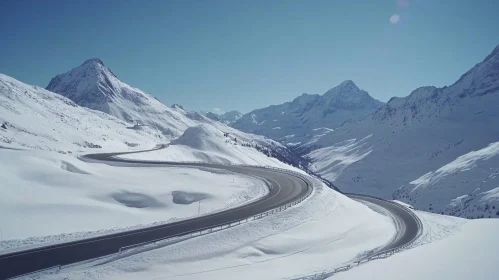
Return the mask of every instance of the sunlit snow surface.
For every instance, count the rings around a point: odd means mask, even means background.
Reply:
[[[0,73],[0,127],[0,146],[15,147],[26,149],[34,149],[64,152],[87,151],[92,150],[97,151],[101,148],[108,150],[119,150],[123,151],[132,148],[146,149],[154,146],[157,139],[158,134],[147,127],[134,128],[132,124],[128,124],[110,115],[78,106],[69,99],[36,86],[30,86]]]
[[[328,279],[340,280],[355,279],[378,279],[395,280],[404,279],[411,280],[432,279],[445,280],[449,279],[456,280],[467,280],[471,279],[490,280],[497,279],[497,264],[499,260],[499,240],[497,236],[499,229],[499,220],[495,219],[483,220],[468,220],[452,217],[433,214],[418,211],[418,216],[422,219],[425,231],[420,242],[424,245],[396,254],[388,258],[371,261],[348,271],[337,274]]]
[[[259,147],[261,151],[272,151],[280,154],[289,160],[293,157],[281,144],[261,136],[244,133],[219,122],[211,120],[195,112],[189,112],[178,106],[169,108],[149,95],[120,81],[116,77],[112,77],[114,87],[107,89],[99,85],[98,90],[119,91],[121,98],[112,99],[116,102],[115,116],[80,106],[67,98],[39,87],[25,84],[0,73],[0,146],[29,149],[57,151],[61,153],[94,153],[114,151],[141,150],[152,148],[158,143],[165,144],[179,137],[185,140],[195,141],[195,137],[203,137],[195,127],[206,127],[212,135],[216,135],[217,145],[225,145],[223,152],[232,150],[248,152],[253,155],[250,161],[254,162],[268,157],[265,152],[258,152],[255,147]],[[84,105],[91,105],[84,102],[94,94],[101,98],[102,92],[87,92],[92,89],[91,81],[77,81],[62,79],[70,85],[74,82],[83,87],[82,91],[70,96]],[[84,72],[88,71],[93,75],[98,75],[100,80],[103,76],[112,76],[109,69],[99,64],[91,67],[85,64],[75,69]],[[123,116],[132,114],[141,116],[131,119]],[[165,134],[167,130],[176,131],[172,134]],[[147,104],[136,104],[131,101],[144,102]],[[238,158],[246,158],[242,153]],[[247,149],[240,149],[243,144]],[[147,115],[143,110],[148,110]],[[93,69],[94,66],[100,69]]]
[[[44,277],[44,279],[60,279],[66,277],[70,279],[233,279],[281,279],[332,267],[347,262],[365,252],[386,244],[396,234],[391,218],[376,213],[367,207],[323,186],[315,188],[311,197],[294,207],[274,215],[225,230],[123,258],[103,265],[93,266],[96,262],[64,269],[57,274]]]
[[[265,195],[269,191],[263,182],[256,179],[218,170],[211,173],[210,169],[150,167],[117,167],[104,164],[82,162],[74,157],[51,152],[37,151],[21,151],[0,149],[0,178],[0,214],[0,227],[1,233],[0,252],[43,243],[60,242],[118,231],[174,221],[191,217],[203,214],[238,205]]]
[[[217,128],[207,125],[202,125],[194,127],[188,128],[181,137],[170,142],[168,147],[160,150],[142,153],[130,154],[119,156],[123,158],[145,160],[168,161],[197,161],[228,164],[238,164],[261,165],[292,169],[292,167],[281,162],[274,158],[266,156],[254,148],[238,145],[233,138],[223,136],[223,133]],[[239,143],[249,139],[239,138]]]

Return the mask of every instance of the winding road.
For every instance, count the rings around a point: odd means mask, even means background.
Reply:
[[[61,265],[70,264],[116,253],[123,247],[153,240],[170,237],[180,236],[203,229],[214,227],[248,218],[267,211],[278,208],[306,197],[312,191],[312,183],[307,176],[302,176],[275,169],[260,167],[199,163],[166,162],[134,160],[120,158],[116,156],[147,151],[93,154],[83,156],[79,159],[86,161],[123,165],[138,164],[142,167],[153,166],[182,166],[192,168],[205,168],[220,169],[264,179],[269,187],[269,193],[260,199],[233,209],[229,209],[216,213],[168,224],[128,231],[97,237],[0,255],[0,279],[6,279],[39,270]],[[353,194],[345,194],[354,199],[376,204],[388,210],[401,226],[395,239],[376,253],[400,247],[409,243],[416,238],[420,229],[420,222],[410,210],[395,203],[376,198]],[[150,151],[165,148],[167,145],[159,145]]]

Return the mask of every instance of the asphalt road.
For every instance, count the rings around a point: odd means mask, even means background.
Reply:
[[[379,198],[362,195],[352,194],[345,194],[349,197],[355,200],[364,201],[375,204],[384,208],[389,211],[398,224],[397,233],[394,239],[390,243],[385,245],[385,246],[372,254],[375,255],[398,248],[411,242],[417,238],[421,225],[419,220],[412,212],[412,211],[401,205],[394,202],[387,201]],[[372,257],[372,255],[370,255],[365,258]]]
[[[0,255],[0,280],[55,266],[69,264],[116,253],[122,247],[157,239],[178,236],[185,233],[244,219],[282,206],[306,196],[311,185],[307,179],[291,175],[278,170],[255,167],[227,166],[218,164],[159,162],[151,162],[116,159],[111,157],[125,153],[111,153],[107,154],[84,155],[83,160],[98,161],[104,160],[125,163],[150,163],[145,166],[179,166],[223,169],[255,177],[263,178],[268,182],[270,190],[266,196],[258,200],[237,208],[227,210],[213,214],[169,224],[119,233],[77,241],[18,252],[4,255]]]
[[[119,233],[23,251],[4,255],[0,255],[0,280],[55,266],[69,264],[116,253],[122,247],[158,239],[182,235],[186,233],[243,219],[274,209],[305,197],[312,186],[305,176],[297,176],[277,170],[259,167],[237,166],[230,166],[218,164],[198,163],[159,162],[119,159],[113,157],[125,154],[130,154],[130,152],[120,153],[92,154],[81,157],[84,161],[107,161],[111,164],[141,164],[141,166],[180,166],[196,168],[210,168],[221,169],[264,179],[269,185],[270,191],[265,197],[243,206],[213,214],[169,224]],[[395,239],[384,247],[383,251],[393,249],[412,241],[418,234],[420,223],[410,211],[404,207],[381,199],[355,194],[345,194],[353,199],[367,201],[378,205],[390,211],[401,226]],[[165,148],[165,145],[159,145],[152,150]]]

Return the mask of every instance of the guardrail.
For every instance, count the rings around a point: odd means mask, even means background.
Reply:
[[[216,232],[237,226],[245,223],[263,218],[273,214],[279,213],[287,209],[300,203],[304,200],[310,195],[311,191],[306,193],[307,195],[295,201],[291,202],[287,204],[247,218],[233,221],[226,223],[195,230],[189,232],[185,232],[176,236],[158,239],[145,242],[122,247],[119,249],[118,256],[129,251],[149,245],[156,245],[159,243],[166,243],[184,240],[195,237],[203,236],[211,233]]]
[[[280,171],[282,173],[288,174],[299,178],[307,184],[308,188],[307,193],[302,197],[297,200],[288,203],[284,205],[246,218],[212,226],[183,233],[172,237],[172,236],[121,247],[118,252],[107,256],[72,264],[60,265],[9,278],[6,280],[12,280],[40,273],[47,273],[56,274],[63,269],[77,265],[81,263],[85,263],[105,258],[108,260],[111,258],[115,257],[119,258],[124,254],[133,250],[139,250],[139,249],[149,245],[158,245],[158,243],[166,243],[178,241],[178,242],[192,238],[205,235],[216,232],[245,223],[263,218],[273,214],[279,213],[287,209],[300,203],[306,199],[312,194],[314,182],[305,177],[303,173],[297,172],[292,170],[269,166],[246,165],[238,164],[218,164],[220,165],[250,167],[271,169]],[[177,162],[183,164],[187,163],[196,164],[201,164],[205,165],[210,163],[196,161],[188,162]],[[324,179],[311,175],[313,178],[323,182]],[[134,164],[134,161],[127,161]],[[210,166],[201,166],[205,168]],[[143,162],[137,161],[138,164]],[[174,161],[170,164],[174,165]]]
[[[155,245],[160,242],[168,243],[180,239],[185,240],[194,237],[202,236],[211,233],[219,231],[245,223],[263,218],[283,211],[302,202],[304,200],[309,197],[313,190],[312,186],[314,183],[305,178],[302,173],[286,169],[268,166],[243,165],[237,164],[224,164],[230,166],[234,166],[251,167],[273,169],[299,178],[306,182],[308,189],[306,194],[301,198],[281,206],[244,219],[235,220],[230,222],[182,233],[176,236],[158,239],[122,247],[119,250],[118,255],[120,255],[127,251],[153,244]],[[203,162],[180,162],[182,163],[207,164]]]
[[[380,259],[388,258],[396,253],[404,250],[413,245],[414,242],[421,236],[422,232],[422,222],[413,211],[412,211],[406,207],[395,202],[387,201],[400,207],[407,211],[415,220],[418,224],[419,231],[413,240],[405,244],[392,249],[382,250],[375,253],[360,260],[351,263],[344,266],[339,267],[329,270],[325,270],[313,273],[306,276],[291,278],[289,279],[298,280],[319,280],[325,279],[332,276],[337,273],[346,271],[351,269],[355,267],[373,260]],[[364,196],[369,197],[381,200],[383,199],[367,195],[361,195]]]
[[[117,257],[118,258],[130,251],[139,249],[149,245],[157,245],[160,243],[178,242],[192,238],[205,235],[216,232],[248,222],[260,219],[276,213],[281,212],[301,202],[310,196],[313,189],[312,187],[315,183],[304,177],[305,174],[291,170],[276,167],[238,164],[217,164],[219,165],[249,167],[273,169],[299,178],[306,182],[309,187],[305,196],[287,204],[244,219],[237,220],[226,223],[182,233],[176,236],[158,239],[132,245],[121,247],[117,253],[103,257],[99,257],[98,259]],[[337,273],[347,271],[362,264],[370,261],[389,257],[403,250],[412,245],[414,241],[418,239],[421,233],[421,221],[411,210],[407,209],[419,224],[420,231],[416,237],[410,242],[396,248],[381,251],[363,259],[346,265],[329,270],[325,270],[304,276],[291,279],[298,280],[307,280],[324,279]],[[10,278],[7,280],[11,280],[36,274],[45,272],[55,274],[67,267],[78,265],[78,263],[61,266],[60,265]],[[334,189],[339,191],[333,184],[314,173],[307,170],[302,170],[308,175]],[[185,161],[181,162],[167,162],[172,165],[176,163],[185,164],[199,164],[203,167],[211,167],[206,165],[210,163],[198,161]],[[125,159],[129,163],[139,163],[143,164],[145,162]],[[405,209],[405,207],[394,202],[389,202]],[[88,259],[86,262],[93,261]],[[158,163],[150,162],[157,165]],[[379,198],[368,196],[374,198],[379,199]]]
[[[403,250],[412,245],[414,241],[418,239],[421,234],[422,224],[419,218],[409,209],[406,210],[412,215],[419,225],[419,231],[416,237],[410,242],[398,247],[392,249],[384,250],[375,253],[375,254],[358,261],[351,263],[347,265],[335,268],[331,270],[325,270],[309,275],[291,279],[308,279],[306,280],[315,279],[324,279],[340,272],[346,271],[354,267],[376,259],[386,258],[398,252]],[[220,165],[265,168],[277,170],[300,178],[307,182],[313,183],[304,178],[302,173],[286,169],[276,167],[238,164],[220,164]],[[343,194],[348,195],[348,193],[344,193],[333,184],[315,173],[308,170],[302,170],[310,176],[320,181],[329,187]],[[183,161],[185,162],[178,162],[182,164],[188,163],[204,165],[208,163],[200,161]],[[262,217],[264,216],[268,216],[270,212],[275,210],[271,210],[254,216],[253,219],[258,216]],[[141,163],[139,160],[135,161],[134,160],[124,159],[131,163]],[[405,207],[395,202],[387,201],[388,202],[396,205],[405,209]],[[138,244],[138,246],[143,246],[152,243],[148,242],[145,244]],[[298,203],[310,195],[308,193],[304,198],[300,199]],[[377,199],[381,199],[376,197],[366,195],[362,195]],[[166,242],[167,239],[173,239],[172,237],[162,240]],[[223,229],[222,225],[219,230]],[[135,249],[137,246],[132,245]],[[175,164],[172,162],[168,164]],[[203,167],[209,167],[208,165]]]
[[[149,245],[157,245],[160,243],[178,242],[192,238],[205,235],[216,232],[239,225],[243,223],[260,219],[276,213],[281,212],[301,202],[310,196],[312,192],[314,183],[304,176],[305,174],[291,170],[270,166],[263,166],[239,164],[214,164],[217,165],[236,166],[273,169],[299,178],[306,182],[309,187],[305,196],[299,199],[284,205],[247,218],[233,221],[226,223],[182,233],[176,236],[158,239],[122,247],[121,247],[117,253],[103,257],[99,257],[98,259],[117,257],[118,258],[130,251],[139,249]],[[418,239],[421,234],[421,221],[410,209],[406,210],[412,215],[419,225],[420,230],[415,238],[410,242],[395,248],[377,252],[373,255],[346,265],[329,270],[325,270],[297,278],[290,278],[296,280],[306,280],[325,279],[337,273],[347,271],[354,267],[370,261],[389,257],[403,250],[412,245],[414,241]],[[76,264],[60,265],[10,278],[7,280],[11,280],[36,274],[46,272],[57,273],[61,270],[68,267],[80,264]],[[338,188],[328,181],[316,174],[307,170],[301,170],[313,178],[342,193]],[[211,163],[196,161],[183,161],[183,162],[165,162],[165,164],[174,165],[178,163],[181,165],[186,164],[199,164],[201,167],[214,168],[207,165]],[[144,164],[144,161],[125,159],[127,163],[137,163]],[[397,203],[387,201],[403,208],[407,208]],[[150,164],[158,165],[161,162],[151,162]],[[369,196],[373,198],[378,199],[377,197]],[[88,259],[86,262],[93,261]]]

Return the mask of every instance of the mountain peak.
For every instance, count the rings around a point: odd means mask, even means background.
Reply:
[[[338,87],[351,87],[358,88],[355,83],[351,80],[346,80],[344,81],[337,86]]]
[[[361,89],[351,80],[346,80],[337,86],[329,90],[323,95],[324,101],[328,107],[325,111],[333,111],[337,109],[353,110],[364,109],[368,108],[372,110],[379,108],[383,103],[377,100],[372,97],[365,91]]]
[[[321,132],[328,131],[335,129],[340,126],[346,121],[351,119],[357,120],[375,111],[381,107],[383,103],[373,98],[365,91],[358,88],[352,80],[346,80],[337,86],[331,89],[322,95],[316,94],[302,94],[291,101],[278,105],[274,105],[264,108],[255,110],[244,115],[232,125],[235,128],[252,133],[261,134],[265,136],[284,143],[303,143],[312,140],[315,136],[320,137]]]
[[[98,58],[92,58],[87,60],[81,65],[93,65],[97,64],[98,65],[105,66],[103,62]]]
[[[231,124],[238,120],[238,119],[242,117],[242,114],[239,112],[235,110],[233,110],[228,112],[220,114],[214,113],[212,112],[204,113],[205,116],[211,119],[216,121],[220,121],[226,124]]]
[[[70,71],[70,73],[85,71],[89,71],[100,74],[101,75],[110,75],[116,78],[118,77],[109,69],[109,68],[105,66],[101,59],[97,58],[93,58],[89,59],[84,62],[79,66]]]
[[[453,84],[449,87],[445,88],[454,88],[453,94],[461,97],[468,96],[481,96],[496,92],[499,90],[499,46],[497,46],[484,60],[476,65],[464,74]]]
[[[137,105],[149,104],[151,102],[155,102],[152,97],[141,91],[133,88],[119,80],[115,74],[98,58],[93,58],[87,60],[77,67],[65,73],[58,75],[52,79],[46,89],[53,92],[58,93],[72,100],[78,105],[105,112],[110,113],[114,102],[118,100],[125,101]]]
[[[333,88],[332,88],[325,93],[324,96],[347,95],[351,93],[366,92],[361,90],[360,90],[355,83],[351,80],[346,80]]]

